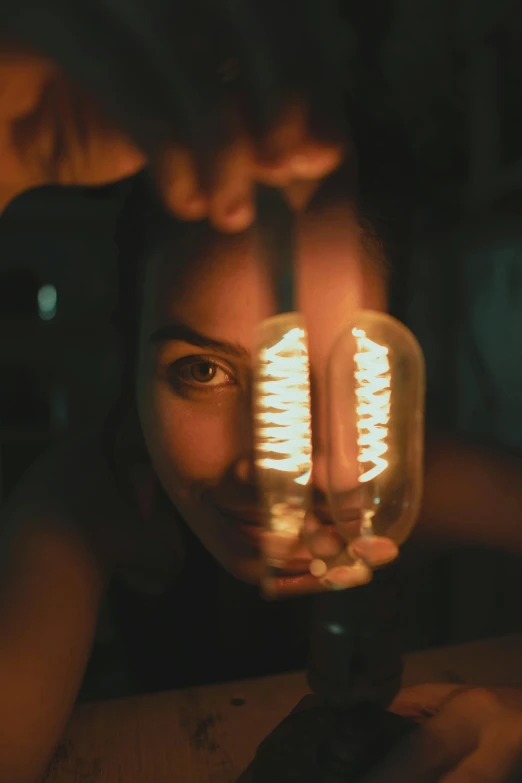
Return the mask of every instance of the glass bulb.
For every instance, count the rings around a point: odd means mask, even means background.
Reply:
[[[289,559],[295,556],[309,502],[309,486],[312,464],[309,361],[307,335],[302,314],[292,312],[274,316],[264,321],[259,328],[257,358],[254,379],[254,445],[256,470],[265,508],[265,554],[269,571],[284,571]]]
[[[364,539],[370,537],[393,541],[399,546],[408,536],[418,516],[422,490],[425,380],[423,355],[418,343],[408,328],[388,314],[362,310],[334,345],[329,362],[329,502],[333,519],[345,542],[354,546],[354,557],[364,549]]]

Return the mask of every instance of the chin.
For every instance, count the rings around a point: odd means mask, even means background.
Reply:
[[[222,567],[235,578],[250,585],[259,585],[263,582],[264,570],[264,563],[261,551],[256,542],[245,540],[241,537],[227,535],[228,529],[220,524],[218,528],[220,532],[214,541],[209,541],[209,550]]]
[[[244,558],[226,557],[224,558],[214,555],[222,567],[233,577],[247,584],[258,586],[261,584],[263,573],[263,564],[260,558]]]
[[[237,522],[221,514],[212,507],[203,506],[203,508],[181,509],[186,520],[203,545],[216,561],[234,578],[251,585],[259,585],[262,580],[264,566],[259,544],[258,529],[254,533],[250,530],[245,531]]]

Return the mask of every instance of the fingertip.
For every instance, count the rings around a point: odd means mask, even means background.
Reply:
[[[208,215],[209,207],[208,200],[202,195],[193,195],[177,205],[174,211],[183,219],[191,221],[201,220]]]
[[[208,197],[202,188],[196,173],[196,168],[190,153],[180,148],[171,148],[164,153],[157,164],[157,173],[159,185],[165,205],[169,211],[182,220],[201,220],[208,215],[210,203]]]
[[[311,179],[318,179],[323,177],[335,170],[340,164],[343,158],[343,148],[339,145],[308,145],[294,155],[288,162],[288,167],[294,178]]]
[[[311,554],[316,557],[323,558],[331,558],[342,553],[344,546],[344,542],[337,532],[329,529],[320,529],[307,537],[306,541]]]
[[[320,523],[318,519],[315,514],[311,511],[307,511],[304,518],[303,529],[304,534],[312,534],[320,529]]]
[[[357,562],[352,565],[337,566],[329,570],[322,580],[323,584],[333,590],[340,590],[367,584],[372,580],[372,570],[362,563]]]
[[[310,562],[309,569],[311,575],[317,578],[321,578],[324,577],[328,570],[328,568],[324,560],[319,559],[315,559]]]
[[[367,565],[374,568],[385,565],[392,562],[397,559],[399,552],[398,546],[393,540],[386,537],[371,535],[373,536],[362,536],[352,541],[348,548],[348,552],[350,556],[357,560],[362,560]]]
[[[258,161],[256,165],[255,172],[256,180],[262,184],[270,187],[285,187],[289,186],[294,175],[287,161],[278,161],[274,162]]]
[[[227,233],[236,233],[247,229],[253,223],[255,215],[255,211],[253,203],[250,197],[246,196],[241,196],[228,199],[224,199],[211,209],[211,222],[219,229]]]

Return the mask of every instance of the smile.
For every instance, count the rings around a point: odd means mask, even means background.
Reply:
[[[265,515],[262,509],[252,508],[242,511],[230,510],[215,506],[220,515],[226,520],[228,528],[234,536],[240,539],[260,554],[263,550],[263,538],[266,533],[264,522]],[[285,562],[284,567],[278,570],[279,576],[295,576],[309,573],[309,565],[313,558],[302,548],[299,556]]]

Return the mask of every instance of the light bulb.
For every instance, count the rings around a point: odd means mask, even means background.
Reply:
[[[274,316],[264,321],[259,328],[257,347],[257,359],[254,377],[254,445],[256,470],[265,508],[266,554],[268,571],[284,571],[287,562],[296,554],[309,501],[309,483],[311,475],[312,461],[309,361],[307,335],[302,314],[291,312]]]
[[[256,472],[265,510],[265,532],[263,540],[265,567],[264,589],[267,594],[276,595],[278,577],[308,572],[308,579],[301,579],[295,593],[354,586],[371,580],[371,570],[394,559],[417,519],[422,489],[424,409],[424,364],[421,349],[410,331],[393,317],[378,312],[362,311],[336,341],[329,360],[327,386],[329,419],[328,444],[328,498],[332,524],[321,523],[310,508],[310,484],[312,460],[310,373],[306,330],[300,313],[288,313],[269,318],[260,326],[254,380],[254,443]]]
[[[421,501],[423,466],[424,403],[425,384],[423,356],[419,344],[407,327],[389,315],[371,311],[361,311],[336,342],[330,358],[328,375],[329,397],[329,500],[332,517],[353,557],[360,555],[371,541],[394,542],[398,546],[406,539],[415,523]]]

